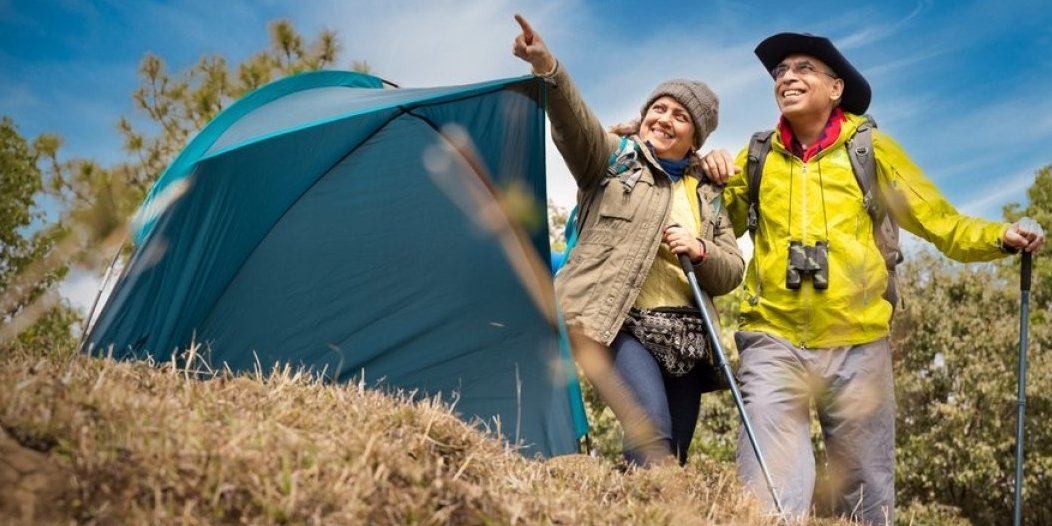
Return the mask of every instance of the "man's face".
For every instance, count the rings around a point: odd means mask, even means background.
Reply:
[[[640,127],[639,135],[642,140],[650,142],[659,158],[669,160],[679,160],[686,156],[693,145],[694,135],[694,124],[690,114],[677,100],[669,96],[662,96],[651,104],[643,118]]]
[[[775,80],[774,89],[775,99],[783,115],[790,119],[809,116],[824,117],[835,107],[843,93],[844,83],[827,65],[816,58],[808,55],[795,54],[787,57],[771,72]]]

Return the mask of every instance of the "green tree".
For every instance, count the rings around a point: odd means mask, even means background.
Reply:
[[[162,58],[150,53],[145,55],[139,66],[140,86],[131,94],[136,107],[147,120],[120,117],[117,127],[123,138],[128,160],[113,167],[104,168],[91,161],[77,160],[54,164],[53,170],[56,174],[54,188],[64,203],[71,223],[81,235],[84,246],[103,246],[103,250],[81,251],[76,259],[83,266],[97,270],[104,265],[124,237],[123,227],[153,184],[194,135],[222,110],[247,93],[282,76],[333,66],[339,50],[335,32],[323,31],[314,42],[307,43],[288,20],[279,20],[269,24],[270,47],[231,67],[222,55],[203,56],[195,65],[178,75],[170,74]],[[58,146],[57,141],[50,145],[52,153]]]
[[[550,248],[554,252],[563,252],[566,247],[565,227],[569,217],[569,210],[556,204],[550,198],[547,203],[547,210]]]
[[[1011,257],[993,265],[958,265],[929,254],[912,258],[900,274],[906,305],[897,315],[893,337],[899,417],[897,423],[897,478],[900,502],[904,507],[912,502],[956,508],[975,524],[1003,523],[1012,513],[1020,304],[1018,281],[1019,257]],[[1045,424],[1052,415],[1052,328],[1048,293],[1040,285],[1052,272],[1052,265],[1037,256],[1031,310],[1026,414],[1025,523],[1052,524],[1052,502],[1039,497],[1052,494],[1052,429]],[[1011,205],[1005,208],[1005,219],[1014,220],[1026,214],[1048,227],[1052,221],[1052,166],[1038,170],[1028,206]]]
[[[0,198],[0,305],[0,353],[21,345],[38,345],[52,348],[72,345],[70,326],[77,318],[72,309],[61,301],[53,287],[66,276],[69,268],[54,258],[54,252],[67,232],[60,226],[43,226],[44,214],[36,204],[44,189],[44,173],[38,165],[41,153],[20,135],[14,122],[8,116],[0,119]],[[48,137],[42,137],[37,143],[50,141]]]
[[[1015,221],[1022,217],[1027,216],[1033,218],[1046,229],[1052,229],[1052,165],[1047,165],[1036,171],[1035,182],[1029,188],[1027,192],[1028,202],[1025,207],[1015,203],[1007,205],[1004,209],[1004,218],[1009,221]],[[1052,260],[1040,253],[1033,261],[1033,282],[1031,296],[1036,310],[1047,310],[1052,308],[1052,291],[1041,285],[1045,283],[1052,283]],[[1005,261],[1002,267],[1002,275],[1017,282],[1019,271],[1019,263],[1017,257]],[[1048,246],[1043,253],[1048,254]]]
[[[306,43],[288,19],[270,23],[270,47],[239,64],[229,67],[225,57],[218,55],[202,57],[196,65],[174,78],[169,74],[162,58],[149,53],[144,56],[139,66],[140,86],[131,94],[135,105],[149,120],[148,130],[137,128],[130,119],[122,117],[117,125],[124,138],[124,145],[132,160],[121,175],[128,188],[127,197],[137,205],[148,189],[186,144],[192,136],[228,105],[244,95],[282,76],[329,67],[335,64],[339,49],[337,37],[333,31],[323,31],[314,42]],[[366,69],[363,62],[358,68]]]
[[[9,280],[21,275],[19,285],[12,290],[4,280],[4,323],[7,333],[29,331],[26,338],[38,338],[50,330],[32,330],[32,319],[57,326],[74,319],[75,315],[46,320],[29,314],[23,302],[47,296],[58,298],[53,286],[68,272],[68,264],[101,274],[126,239],[125,225],[152,185],[195,133],[227,106],[245,94],[281,76],[333,66],[340,48],[334,31],[322,31],[314,41],[306,41],[286,19],[269,24],[270,47],[231,67],[221,55],[207,56],[179,76],[169,74],[162,58],[147,53],[139,66],[140,85],[131,96],[142,116],[136,119],[120,118],[117,127],[123,138],[127,161],[106,168],[89,159],[60,160],[61,138],[49,135],[38,138],[31,147],[7,136],[17,134],[6,120],[4,127],[5,162],[13,163],[11,169],[4,165],[3,254],[3,279]],[[25,225],[42,219],[30,212],[34,194],[45,191],[59,203],[62,218],[55,224],[41,229],[37,241],[15,239],[24,236]],[[369,69],[363,61],[352,66],[361,72]],[[21,324],[7,323],[19,317]],[[43,259],[47,264],[29,264]]]

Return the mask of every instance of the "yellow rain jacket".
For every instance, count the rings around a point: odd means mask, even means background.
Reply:
[[[778,132],[773,135],[771,151],[765,162],[759,188],[760,213],[753,256],[745,277],[746,297],[741,306],[740,329],[775,334],[801,347],[818,348],[863,344],[888,336],[893,306],[883,298],[889,277],[882,255],[875,244],[872,221],[863,204],[863,194],[855,178],[844,143],[866,119],[847,113],[837,142],[805,162],[789,153]],[[902,228],[934,244],[944,255],[962,262],[989,261],[1006,255],[1000,243],[1009,225],[960,215],[892,138],[878,130],[873,129],[873,147],[877,164],[877,182],[891,201],[887,206]],[[789,240],[799,240],[805,245],[828,239],[828,290],[815,290],[811,276],[804,276],[799,290],[785,287]],[[745,233],[749,205],[748,176],[745,172],[748,147],[739,152],[736,163],[743,171],[730,179],[723,195],[737,237]]]

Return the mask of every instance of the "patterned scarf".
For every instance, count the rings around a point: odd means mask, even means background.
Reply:
[[[836,142],[839,137],[842,123],[846,120],[844,113],[838,105],[832,112],[816,143],[811,145],[805,150],[801,144],[794,135],[793,131],[786,118],[782,116],[779,121],[778,128],[782,141],[793,155],[797,156],[805,162]]]

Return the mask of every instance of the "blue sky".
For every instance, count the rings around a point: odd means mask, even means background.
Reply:
[[[204,55],[221,54],[234,63],[267,46],[266,23],[286,17],[308,38],[322,29],[336,29],[342,43],[341,68],[356,60],[367,60],[374,73],[406,86],[452,85],[525,74],[528,66],[511,55],[511,43],[518,29],[511,15],[523,12],[575,78],[599,117],[610,124],[633,116],[649,90],[660,81],[680,76],[706,81],[721,97],[720,127],[706,145],[739,151],[753,131],[772,127],[777,118],[770,80],[751,51],[763,37],[782,31],[805,31],[830,37],[869,80],[875,92],[870,110],[882,129],[893,135],[952,201],[967,213],[998,220],[1003,204],[1023,201],[1035,170],[1052,161],[1052,6],[1046,1],[876,2],[588,1],[429,0],[425,1],[215,0],[136,1],[0,0],[0,115],[12,116],[26,137],[49,131],[65,137],[64,154],[114,163],[124,156],[115,123],[121,115],[135,116],[130,94],[137,87],[136,68],[144,53],[152,52],[165,59],[171,71],[182,71]],[[550,195],[558,204],[571,205],[574,189],[556,152],[548,153]]]

